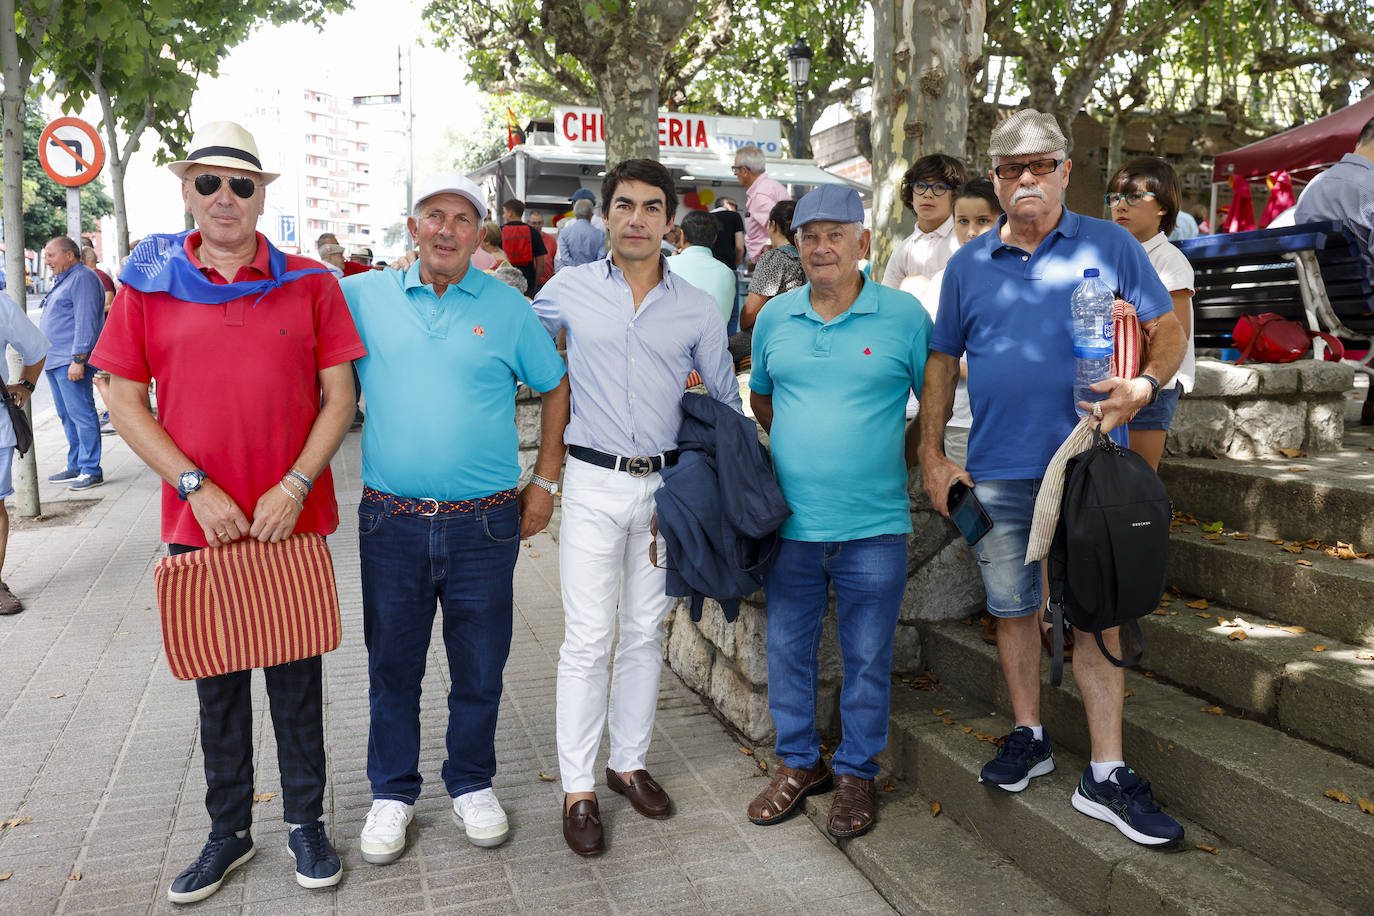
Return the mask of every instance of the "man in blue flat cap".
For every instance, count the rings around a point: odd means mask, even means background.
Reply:
[[[920,394],[931,322],[914,297],[867,279],[858,267],[870,244],[859,194],[844,186],[821,186],[799,200],[792,223],[808,284],[773,299],[761,312],[754,329],[750,397],[754,415],[768,432],[778,481],[793,515],[783,524],[779,558],[766,579],[769,706],[777,731],[775,750],[782,760],[770,785],[749,805],[748,816],[754,824],[770,825],[785,819],[805,796],[838,785],[827,828],[837,838],[858,836],[870,830],[876,817],[875,756],[886,747],[893,640],[907,573],[907,535],[911,532],[906,455],[914,459],[916,442],[904,430],[907,393]],[[822,758],[815,721],[818,643],[831,585],[835,589],[839,644],[844,670],[840,709],[844,737],[833,757],[834,774]]]

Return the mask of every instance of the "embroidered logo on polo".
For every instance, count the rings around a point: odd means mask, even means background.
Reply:
[[[871,355],[871,351],[872,352],[870,348],[866,347],[863,351],[864,356],[865,355]]]
[[[473,328],[472,332],[474,336],[483,337],[485,333],[484,329],[481,325],[477,325]]]

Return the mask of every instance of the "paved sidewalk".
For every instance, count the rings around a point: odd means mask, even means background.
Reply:
[[[471,847],[454,824],[440,778],[447,679],[437,632],[424,684],[422,770],[427,780],[405,857],[387,868],[363,864],[356,843],[371,797],[364,773],[368,716],[354,509],[359,497],[359,435],[351,433],[335,462],[343,524],[332,542],[343,607],[345,642],[325,662],[325,713],[330,772],[325,816],[346,871],[338,888],[309,892],[295,885],[278,796],[266,797],[255,807],[257,858],[227,880],[219,894],[181,911],[269,914],[469,911],[487,913],[891,913],[867,879],[803,816],[765,830],[746,821],[743,809],[765,782],[754,761],[670,671],[665,674],[649,767],[676,800],[676,814],[665,822],[642,819],[621,796],[600,789],[608,849],[596,859],[579,860],[564,847],[558,810],[557,759],[553,735],[555,664],[562,633],[556,542],[546,533],[524,546],[517,566],[515,630],[498,733],[496,790],[511,817],[511,839],[495,851]],[[51,522],[17,524],[11,536],[5,579],[28,606],[24,614],[0,620],[0,877],[0,913],[148,913],[181,910],[166,902],[166,885],[196,855],[208,832],[193,685],[172,679],[163,660],[152,582],[152,563],[160,555],[158,482],[119,439],[106,437],[105,486],[79,495],[45,481],[66,450],[60,428],[50,414],[37,430],[44,511],[73,513]],[[257,790],[264,795],[280,792],[273,740],[260,676],[255,679]]]

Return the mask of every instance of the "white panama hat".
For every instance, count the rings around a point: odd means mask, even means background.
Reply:
[[[252,135],[242,126],[232,121],[223,120],[206,123],[194,133],[187,159],[171,163],[167,167],[179,178],[183,178],[187,170],[194,165],[206,165],[240,169],[258,173],[262,184],[267,185],[279,177],[279,173],[272,173],[263,170],[256,143]]]

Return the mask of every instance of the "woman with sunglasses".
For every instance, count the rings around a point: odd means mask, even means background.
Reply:
[[[1172,298],[1175,312],[1187,335],[1187,345],[1182,363],[1175,376],[1161,385],[1157,400],[1139,411],[1128,423],[1129,445],[1157,470],[1169,428],[1181,393],[1191,390],[1195,372],[1193,345],[1192,301],[1194,278],[1192,267],[1185,256],[1166,238],[1175,225],[1181,198],[1180,182],[1174,169],[1167,161],[1154,157],[1142,157],[1126,163],[1113,175],[1104,198],[1114,221],[1123,226],[1144,246],[1148,257]]]
[[[929,279],[944,266],[960,244],[955,236],[952,214],[953,193],[968,180],[967,169],[961,160],[948,155],[932,154],[920,158],[904,173],[899,192],[903,205],[917,216],[916,229],[895,247],[885,269],[882,282],[886,287],[901,288],[904,281],[915,277],[914,285],[908,283],[908,289],[914,289],[917,298],[924,299]]]

